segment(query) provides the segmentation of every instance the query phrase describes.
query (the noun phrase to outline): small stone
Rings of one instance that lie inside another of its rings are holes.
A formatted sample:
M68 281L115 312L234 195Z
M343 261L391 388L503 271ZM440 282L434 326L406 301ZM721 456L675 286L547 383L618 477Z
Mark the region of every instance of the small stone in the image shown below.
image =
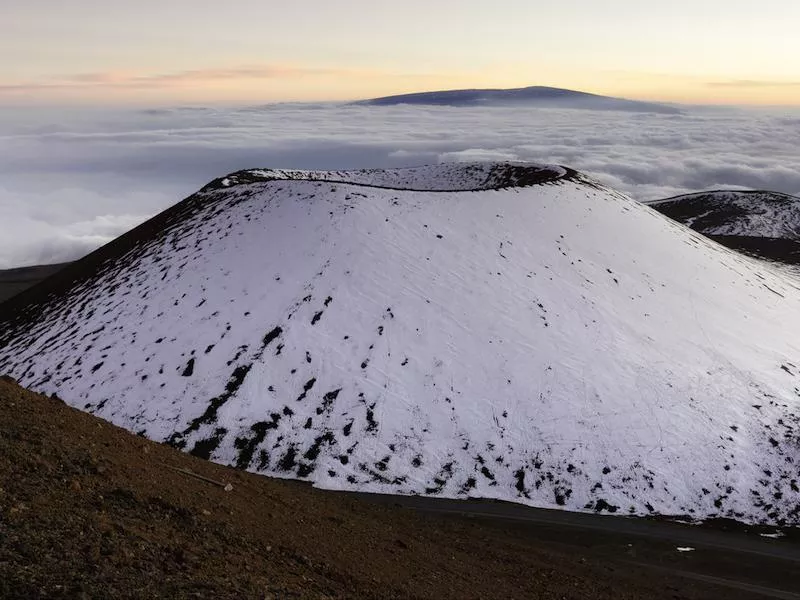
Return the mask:
M24 503L19 503L9 509L9 514L14 514L23 512L27 510L28 510L28 506Z
M203 508L202 513L205 516L210 516L211 514L210 510L204 509Z
M229 483L225 485L224 490L225 492L229 492L233 490L233 488L232 484Z

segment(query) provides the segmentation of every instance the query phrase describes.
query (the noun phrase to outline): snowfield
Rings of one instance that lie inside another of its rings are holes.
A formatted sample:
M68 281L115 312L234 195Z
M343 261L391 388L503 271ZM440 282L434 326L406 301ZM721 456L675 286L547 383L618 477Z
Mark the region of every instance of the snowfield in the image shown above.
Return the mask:
M529 165L456 164L405 170L322 173L255 170L217 180L173 209L158 228L147 224L81 262L102 264L49 296L30 294L27 309L8 309L0 326L0 369L36 391L50 393L117 424L216 461L270 475L304 478L323 488L454 497L481 496L546 507L619 513L734 517L748 522L800 524L800 280L726 249L625 196L566 168Z

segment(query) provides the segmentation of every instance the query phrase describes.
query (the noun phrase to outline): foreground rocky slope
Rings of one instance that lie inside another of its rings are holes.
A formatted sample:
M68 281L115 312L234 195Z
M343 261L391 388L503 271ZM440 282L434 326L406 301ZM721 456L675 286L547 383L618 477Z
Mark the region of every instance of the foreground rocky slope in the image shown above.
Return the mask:
M137 437L106 422L0 379L0 598L206 598L210 599L361 598L529 598L554 599L715 598L723 590L729 598L745 598L749 595L625 564L624 541L613 541L614 560L604 546L576 554L554 543L467 521L422 516L368 504L292 482L277 481L215 465ZM679 566L686 563L668 543L658 563Z
M752 522L797 523L800 516L797 467L800 390L800 292L797 281L707 240L626 197L561 167L461 164L402 170L324 173L254 170L227 176L9 304L0 331L0 367L36 390L59 394L65 401L155 440L163 440L205 458L259 472L306 479L327 488L505 499L536 505L629 514L688 514L698 518L724 516Z

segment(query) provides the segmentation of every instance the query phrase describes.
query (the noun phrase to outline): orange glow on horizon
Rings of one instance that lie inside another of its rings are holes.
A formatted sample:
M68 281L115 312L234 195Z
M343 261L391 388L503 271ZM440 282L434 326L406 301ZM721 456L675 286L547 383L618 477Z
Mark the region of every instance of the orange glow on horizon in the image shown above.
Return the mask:
M0 81L0 103L65 104L87 104L110 103L123 105L216 104L253 104L290 101L344 101L414 92L470 88L508 88L543 85L640 100L696 104L783 106L800 106L800 82L784 81L734 80L614 71L610 72L574 71L566 74L560 69L539 69L538 77L524 74L517 68L484 69L480 71L454 71L447 73L397 73L377 70L286 65L253 65L241 67L201 69L160 73L129 70L77 74L33 81Z

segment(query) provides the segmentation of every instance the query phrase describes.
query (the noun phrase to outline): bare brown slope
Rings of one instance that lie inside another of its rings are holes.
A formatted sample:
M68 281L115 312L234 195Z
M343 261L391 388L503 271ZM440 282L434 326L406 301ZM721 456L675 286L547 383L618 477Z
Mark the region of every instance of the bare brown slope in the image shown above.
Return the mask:
M364 503L350 497L313 489L295 482L272 480L209 463L138 437L55 400L30 393L11 382L0 380L0 598L154 598L623 598L712 598L721 591L713 586L672 580L628 566L583 558L553 542L534 542L509 530L456 519L421 515ZM188 475L186 471L232 486L231 490Z

